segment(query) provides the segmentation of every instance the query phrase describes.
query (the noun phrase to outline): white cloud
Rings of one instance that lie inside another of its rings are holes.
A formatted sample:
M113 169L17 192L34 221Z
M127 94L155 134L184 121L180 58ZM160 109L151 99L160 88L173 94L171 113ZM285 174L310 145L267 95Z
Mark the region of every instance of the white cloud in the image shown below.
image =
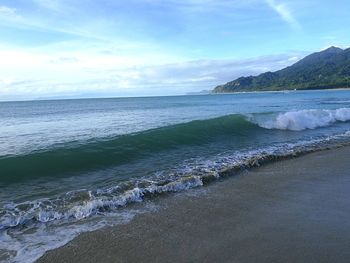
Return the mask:
M16 15L16 10L17 9L13 8L6 6L0 6L0 16L12 16Z
M282 19L286 22L295 30L301 30L301 26L299 22L296 20L291 11L284 3L277 3L276 0L265 0L268 5L276 12L277 12Z
M136 87L140 88L144 87L151 88L157 87L167 89L181 88L183 92L186 89L191 91L201 89L210 89L217 85L234 79L241 76L254 75L267 71L274 71L289 65L294 62L297 54L287 54L285 55L267 56L241 60L200 60L154 66L143 66L116 71L111 76L115 79L115 83L128 81L129 87Z
M53 59L52 59L47 62L54 64L66 64L75 63L79 62L79 59L75 58L77 57L65 56L60 56L60 57Z
M5 86L6 86L10 85L14 83L14 79L11 77L10 76L6 77L1 77L0 75L0 83Z
M72 63L49 63L49 55L37 54L34 60L35 54L10 53L18 59L23 58L24 68L17 68L17 74L10 78L2 79L2 84L6 81L7 85L0 88L0 100L11 99L31 99L49 97L90 97L123 96L136 96L180 94L214 88L217 84L221 84L241 76L254 75L267 71L274 71L294 63L302 54L298 53L259 57L240 60L200 60L176 62L169 64L160 63L156 65L152 65L130 61L119 61L117 57L100 56L86 57L75 54L76 62L71 61L71 57L62 57L64 62L68 59ZM0 70L8 74L16 72L10 69L7 73L8 64L0 65ZM42 64L28 63L34 61L41 61Z

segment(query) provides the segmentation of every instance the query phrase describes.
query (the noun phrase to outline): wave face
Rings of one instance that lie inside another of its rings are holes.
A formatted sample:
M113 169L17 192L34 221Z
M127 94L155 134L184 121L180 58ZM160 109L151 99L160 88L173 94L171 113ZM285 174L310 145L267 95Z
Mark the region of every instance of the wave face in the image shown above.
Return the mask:
M247 134L260 128L255 124L248 121L244 115L230 115L208 120L201 120L154 129L133 134L119 136L115 138L82 144L83 145L67 145L41 152L33 152L28 154L16 156L9 156L0 158L0 165L2 172L0 179L0 183L18 182L18 180L22 180L36 178L49 175L57 177L57 176L91 171L101 169L105 169L109 167L124 164L141 158L145 158L163 151L167 151L173 149L183 146L193 146L206 144L217 139L219 136L231 136L238 135L243 131Z
M276 118L256 122L259 126L268 129L276 129L285 130L300 131L308 129L313 129L321 127L326 127L331 125L337 122L345 122L350 120L350 108L341 108L334 110L316 109L306 110L292 111L278 114Z

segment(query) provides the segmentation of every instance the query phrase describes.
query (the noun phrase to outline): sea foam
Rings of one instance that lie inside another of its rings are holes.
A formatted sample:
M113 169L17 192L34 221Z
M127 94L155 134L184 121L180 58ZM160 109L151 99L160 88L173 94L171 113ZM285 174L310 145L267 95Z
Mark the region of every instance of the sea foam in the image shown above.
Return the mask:
M121 209L131 203L141 202L147 198L170 192L178 192L202 186L212 181L232 175L242 170L253 167L257 167L269 162L289 158L310 152L327 148L331 146L349 142L350 132L344 133L312 140L272 145L267 147L242 151L236 151L215 156L211 159L195 159L178 166L169 173L165 171L157 173L152 177L134 181L102 189L84 189L68 192L52 199L41 199L19 203L8 203L0 213L0 247L7 253L6 262L16 263L21 262L33 262L47 251L63 245L81 233L98 229L108 225L114 225L128 222L135 214L148 211L148 207L141 211L130 209ZM348 119L349 111L340 109L332 113L340 120ZM0 248L0 260L2 252Z
M279 114L271 119L265 120L261 120L255 121L259 126L268 129L275 129L286 130L299 131L308 129L312 129L329 126L337 122L345 122L350 120L350 108L341 108L335 110L315 109L307 110L291 111Z

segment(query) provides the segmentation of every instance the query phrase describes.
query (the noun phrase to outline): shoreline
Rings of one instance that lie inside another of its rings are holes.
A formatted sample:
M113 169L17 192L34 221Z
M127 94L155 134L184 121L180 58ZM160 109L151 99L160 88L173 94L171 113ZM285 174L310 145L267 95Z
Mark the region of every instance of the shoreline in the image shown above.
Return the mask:
M310 153L296 158L270 163L204 187L154 200L155 204L161 208L157 211L138 215L129 223L82 234L64 246L47 252L37 262L210 262L350 262L350 253L347 248L350 243L350 201L347 197L347 191L350 186L350 167L347 163L350 152L350 146Z
M316 89L294 89L276 90L269 90L251 91L240 91L226 92L210 93L210 95L222 95L239 94L243 94L265 93L280 93L298 92L310 91L310 92L314 91L318 92L325 91L345 91L350 90L350 87L343 87L341 88L334 88Z

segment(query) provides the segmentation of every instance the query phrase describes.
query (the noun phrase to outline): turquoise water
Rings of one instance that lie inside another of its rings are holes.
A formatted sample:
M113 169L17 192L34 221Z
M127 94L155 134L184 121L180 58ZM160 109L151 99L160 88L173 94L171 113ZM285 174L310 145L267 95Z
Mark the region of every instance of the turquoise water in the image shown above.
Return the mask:
M218 178L225 169L250 167L251 160L271 158L310 150L332 144L348 142L350 123L350 91L296 91L288 92L246 93L221 95L69 100L14 102L0 102L0 260L12 262L31 262L48 249L61 245L81 232L95 229L109 223L130 218L131 214L120 208L165 192L177 192L200 186Z

